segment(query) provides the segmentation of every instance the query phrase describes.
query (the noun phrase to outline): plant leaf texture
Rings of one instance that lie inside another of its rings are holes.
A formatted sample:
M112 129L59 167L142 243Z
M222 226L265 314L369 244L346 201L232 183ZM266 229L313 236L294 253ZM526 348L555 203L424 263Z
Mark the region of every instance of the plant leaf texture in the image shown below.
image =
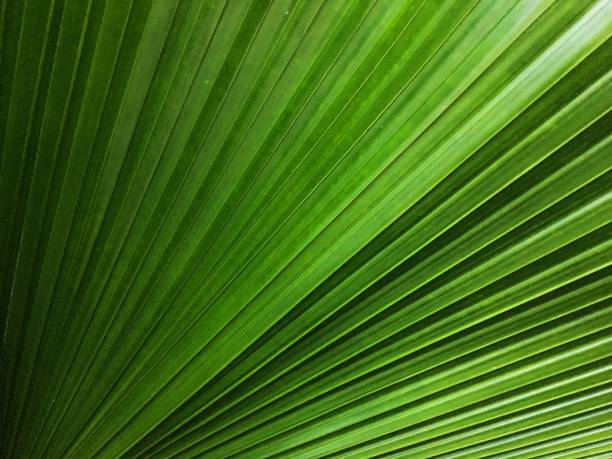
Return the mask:
M2 0L0 22L0 457L8 459L171 458L611 458L612 450L612 0Z

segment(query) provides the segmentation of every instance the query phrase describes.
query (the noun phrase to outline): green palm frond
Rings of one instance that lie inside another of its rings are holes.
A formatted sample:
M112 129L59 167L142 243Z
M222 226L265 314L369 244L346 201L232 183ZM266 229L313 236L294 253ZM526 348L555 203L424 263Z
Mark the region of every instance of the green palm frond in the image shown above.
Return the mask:
M205 458L530 457L586 458L612 456L612 39L612 0L3 0L0 55L0 281L2 458Z

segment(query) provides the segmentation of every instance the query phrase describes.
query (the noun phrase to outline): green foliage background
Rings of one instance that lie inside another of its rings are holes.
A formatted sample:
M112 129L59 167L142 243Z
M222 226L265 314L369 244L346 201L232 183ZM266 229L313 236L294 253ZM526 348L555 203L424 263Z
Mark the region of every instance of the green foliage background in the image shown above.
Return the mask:
M0 279L2 458L208 457L212 458L431 457L610 457L612 453L612 225L612 71L612 0L3 0L0 54Z

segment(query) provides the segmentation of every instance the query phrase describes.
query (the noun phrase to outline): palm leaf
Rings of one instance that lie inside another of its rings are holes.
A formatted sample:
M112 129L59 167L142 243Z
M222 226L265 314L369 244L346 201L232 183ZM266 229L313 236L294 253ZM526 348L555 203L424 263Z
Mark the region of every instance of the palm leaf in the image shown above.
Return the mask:
M466 457L606 457L612 453L612 344L611 199L612 5L611 1L299 0L7 0L2 3L0 138L0 298L2 333L2 452L6 458L173 457Z

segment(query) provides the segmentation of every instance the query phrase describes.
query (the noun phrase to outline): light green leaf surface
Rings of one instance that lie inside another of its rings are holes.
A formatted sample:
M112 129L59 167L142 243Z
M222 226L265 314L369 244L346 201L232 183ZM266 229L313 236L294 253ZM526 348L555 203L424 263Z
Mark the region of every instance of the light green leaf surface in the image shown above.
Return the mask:
M8 458L323 458L405 457L410 458L579 458L612 456L612 6L611 0L2 0L0 56L0 194L1 456Z

